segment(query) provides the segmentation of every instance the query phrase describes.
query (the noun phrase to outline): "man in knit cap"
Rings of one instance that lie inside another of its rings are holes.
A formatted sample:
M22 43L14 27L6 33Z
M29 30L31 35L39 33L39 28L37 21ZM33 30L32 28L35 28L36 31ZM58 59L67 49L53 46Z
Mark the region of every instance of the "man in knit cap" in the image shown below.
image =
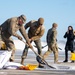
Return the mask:
M14 61L14 60L15 46L13 40L12 41L11 36L15 36L16 37L20 40L22 40L22 37L16 33L18 30L19 30L28 44L30 48L32 48L32 44L31 46L29 39L27 35L23 24L24 24L26 20L26 16L22 15L18 17L16 17L10 18L6 20L3 24L2 23L0 27L1 31L1 38L4 43L5 43L7 51L8 50L12 50L12 52L11 56L10 61Z
M38 50L38 54L41 55L41 40L40 39L43 35L45 31L45 28L43 24L44 23L44 19L43 18L39 18L38 21L33 20L29 22L25 25L25 29L29 28L28 32L28 36L31 42L34 41L34 43L35 43ZM28 47L26 45L25 48L23 52L22 57L21 64L24 64L24 59L26 58L28 51ZM39 64L39 67L42 68L43 67L42 64Z

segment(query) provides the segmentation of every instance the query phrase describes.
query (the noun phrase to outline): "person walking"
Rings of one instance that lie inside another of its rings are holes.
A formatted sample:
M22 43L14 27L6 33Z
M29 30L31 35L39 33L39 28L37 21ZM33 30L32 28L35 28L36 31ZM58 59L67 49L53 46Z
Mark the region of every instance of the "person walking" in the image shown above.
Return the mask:
M68 51L71 51L71 53L74 53L73 47L74 41L74 36L73 27L72 26L68 26L68 31L65 33L64 38L67 38L67 41L65 47L65 60L62 62L68 62ZM73 63L75 61L70 61Z
M29 28L28 32L28 36L31 42L33 41L35 43L38 50L38 54L41 55L42 54L41 51L42 53L41 46L41 39L40 39L43 35L45 31L45 28L43 24L44 23L44 19L43 18L39 18L38 21L32 20L25 25L25 29L28 29ZM22 55L21 64L24 64L24 59L27 57L28 49L27 45L26 45L24 50L23 51ZM41 65L40 63L38 67L42 68L43 67L42 64Z
M44 60L47 56L48 57L49 54L53 52L54 56L54 63L59 63L58 60L58 52L57 39L57 30L56 30L58 25L55 23L53 23L52 26L53 27L48 30L46 40L47 40L48 50L44 53L43 58Z
M11 56L10 61L14 61L14 60L15 46L13 41L11 37L12 36L16 37L20 40L22 40L22 37L18 34L17 33L18 29L19 30L28 44L30 48L32 48L32 44L31 46L27 33L26 35L26 31L23 24L24 24L26 20L26 16L25 15L21 15L18 17L14 17L7 19L3 24L2 23L0 27L1 31L1 38L4 43L5 43L6 47L6 49L10 51L11 49L12 51L12 52Z

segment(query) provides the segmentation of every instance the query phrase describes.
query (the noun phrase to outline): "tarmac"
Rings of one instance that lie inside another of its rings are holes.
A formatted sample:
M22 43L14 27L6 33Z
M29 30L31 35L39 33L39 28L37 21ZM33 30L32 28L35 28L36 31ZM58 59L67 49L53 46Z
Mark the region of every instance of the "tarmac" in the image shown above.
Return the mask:
M47 68L49 69L39 68L38 68L32 71L28 70L11 70L13 69L9 70L5 69L0 70L0 75L75 75L75 70L70 70L72 69L68 70L62 69L64 70L60 69L59 70L53 69L49 68L51 69ZM28 54L27 58L25 60L25 65L28 64L38 64L36 60L36 56L31 50ZM75 66L75 63L71 63L71 62L69 58L69 62L65 63L63 63L64 59L64 54L60 52L59 55L59 62L61 63L56 65L69 66ZM14 62L20 63L21 59L22 51L16 51L15 56L15 61ZM49 63L48 64L52 66L53 64L54 66L54 57L52 53L50 56L49 54L49 57L45 60ZM69 57L70 58L70 54ZM43 51L43 53L44 53L44 52Z

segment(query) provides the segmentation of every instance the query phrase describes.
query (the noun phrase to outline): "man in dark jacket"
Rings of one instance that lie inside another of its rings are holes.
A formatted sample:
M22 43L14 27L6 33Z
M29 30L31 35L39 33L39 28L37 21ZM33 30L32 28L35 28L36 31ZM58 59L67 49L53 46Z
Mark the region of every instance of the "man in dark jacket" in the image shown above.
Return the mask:
M69 49L73 54L74 52L73 48L74 38L73 28L74 27L70 26L68 27L68 31L65 33L64 38L67 38L67 41L65 47L65 60L62 62L68 62L68 53ZM73 60L72 62L74 62Z
M29 39L27 35L23 24L25 23L26 19L27 18L23 15L22 15L18 17L15 17L8 19L2 24L1 23L0 29L1 27L1 37L3 42L5 42L6 46L7 51L8 50L12 50L12 52L11 56L10 61L13 61L14 60L15 46L13 40L12 41L11 36L15 36L16 37L20 40L22 40L22 37L16 33L18 30L20 31L26 41L30 47L31 48L32 48L32 44L31 46Z

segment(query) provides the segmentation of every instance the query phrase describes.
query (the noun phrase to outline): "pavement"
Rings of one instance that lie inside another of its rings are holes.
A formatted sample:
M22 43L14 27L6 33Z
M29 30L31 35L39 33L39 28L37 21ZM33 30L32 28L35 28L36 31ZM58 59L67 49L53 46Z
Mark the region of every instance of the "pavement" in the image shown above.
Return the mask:
M32 71L26 70L8 70L4 69L0 70L0 75L75 75L75 70L70 70L72 69L69 70L64 70L66 69L61 70L63 69L55 70L57 69L53 69L47 68L49 69L45 68L41 69L42 68L38 68ZM25 64L24 62L25 66L27 64L38 64L36 60L36 56L31 50L28 54L27 58L25 60ZM55 64L61 66L61 65L64 66L73 66L74 68L75 64L75 63L71 63L71 62L69 58L69 62L65 63L63 63L64 59L64 55L65 54L61 53L59 55L59 60L60 64ZM21 59L22 51L16 51L15 56L15 61L14 62L20 63ZM49 63L48 64L53 66L54 64L55 66L54 61L54 57L52 53L50 56L49 54L49 57L45 60ZM70 54L69 57L70 58ZM43 53L44 53L44 52L43 51Z

